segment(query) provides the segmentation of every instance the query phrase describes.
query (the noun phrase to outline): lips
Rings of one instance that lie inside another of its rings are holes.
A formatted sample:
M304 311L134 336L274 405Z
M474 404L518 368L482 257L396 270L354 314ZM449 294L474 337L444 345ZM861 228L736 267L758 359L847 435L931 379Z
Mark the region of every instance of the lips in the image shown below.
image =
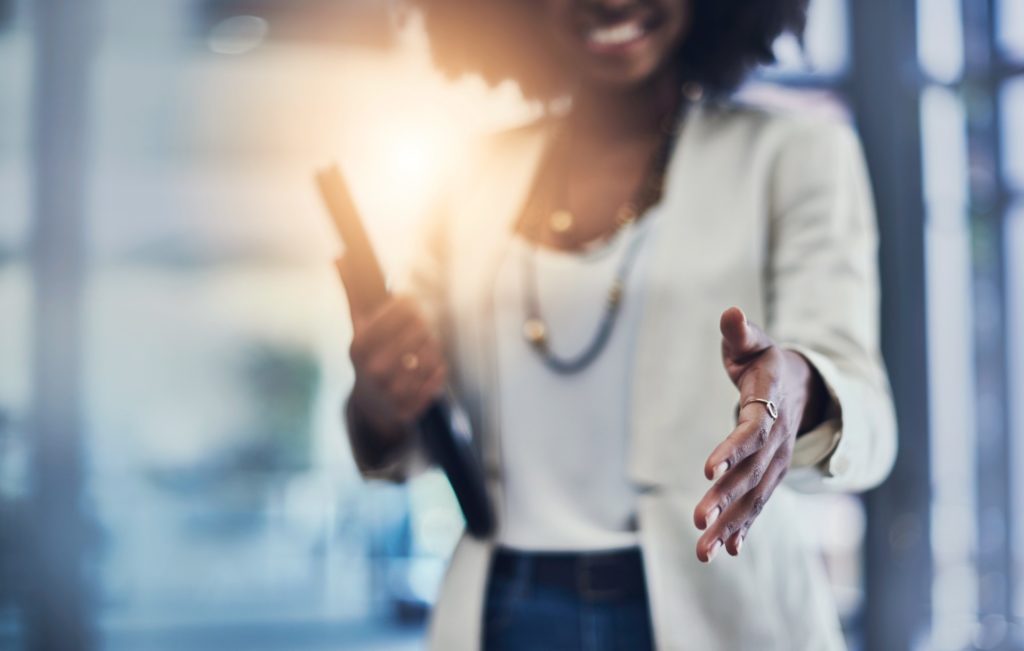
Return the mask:
M640 17L626 18L609 24L591 25L584 29L582 35L587 48L598 53L614 53L626 50L643 40L650 32L653 26L653 21L644 19Z
M610 46L623 45L631 41L638 39L644 35L645 31L639 21L629 21L610 26L596 28L589 31L586 36L588 43L592 43L600 46Z

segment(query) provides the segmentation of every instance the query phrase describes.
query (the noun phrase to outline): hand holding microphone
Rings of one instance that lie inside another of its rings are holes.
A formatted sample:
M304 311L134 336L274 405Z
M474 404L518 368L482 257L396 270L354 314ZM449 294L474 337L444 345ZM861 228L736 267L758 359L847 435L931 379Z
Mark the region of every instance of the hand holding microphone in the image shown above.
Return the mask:
M447 366L444 360L440 343L430 330L422 313L411 296L390 296L382 303L375 305L361 303L356 289L358 275L349 258L343 256L335 262L348 297L354 332L349 354L357 377L350 401L360 417L391 444L398 438L408 435L410 429L431 403L441 395L447 380Z
M333 166L317 174L319 189L337 230L346 246L345 254L337 263L349 301L354 330L351 354L357 378L348 406L350 421L365 424L383 447L393 450L405 448L418 436L425 451L447 476L466 520L467 531L479 538L490 536L495 527L495 515L488 498L482 466L469 439L456 432L452 427L451 406L443 392L447 374L441 346L412 298L392 295L387 291L382 271L339 170Z

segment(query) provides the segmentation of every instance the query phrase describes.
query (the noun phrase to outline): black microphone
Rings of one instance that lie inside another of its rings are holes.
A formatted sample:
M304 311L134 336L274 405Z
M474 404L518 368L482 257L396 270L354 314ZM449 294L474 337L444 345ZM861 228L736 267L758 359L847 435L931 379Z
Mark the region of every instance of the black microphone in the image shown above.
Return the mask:
M418 428L428 454L446 475L464 516L468 532L476 538L486 538L494 532L495 516L486 491L483 468L468 438L458 434L452 427L451 406L446 399L440 398L429 406L418 421ZM383 303L388 297L384 275L343 177L335 164L316 173L316 180L322 197L336 229L346 248L346 255L359 272L354 280L359 286L350 289L371 306Z

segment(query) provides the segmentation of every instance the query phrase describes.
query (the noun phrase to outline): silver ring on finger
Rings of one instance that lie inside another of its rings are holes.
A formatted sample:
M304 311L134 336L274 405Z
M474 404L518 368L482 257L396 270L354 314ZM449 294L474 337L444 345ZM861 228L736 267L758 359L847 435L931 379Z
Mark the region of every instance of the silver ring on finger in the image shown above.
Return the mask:
M745 401L741 407L741 409L752 403L759 403L764 404L769 415L773 421L777 420L779 415L778 409L775 403L771 400L760 398L750 398Z

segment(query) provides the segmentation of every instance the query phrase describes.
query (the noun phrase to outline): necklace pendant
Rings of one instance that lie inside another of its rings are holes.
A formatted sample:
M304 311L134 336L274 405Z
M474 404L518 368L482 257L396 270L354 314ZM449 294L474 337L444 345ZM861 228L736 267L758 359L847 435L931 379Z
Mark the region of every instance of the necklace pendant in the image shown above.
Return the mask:
M622 300L624 292L624 285L621 280L617 279L610 288L607 297L607 308L613 310L618 308Z
M546 326L543 321L535 317L531 317L526 320L523 325L523 335L527 342L534 346L543 346L546 340Z
M562 235L570 231L574 223L574 216L569 210L561 209L553 211L549 218L549 226L552 231L558 234Z
M699 102L704 96L704 89L701 84L694 82L688 82L683 85L682 90L683 94L686 98L688 100L693 103Z
M631 202L627 202L620 207L616 215L616 223L619 228L624 227L635 221L638 217L638 211L635 205Z

